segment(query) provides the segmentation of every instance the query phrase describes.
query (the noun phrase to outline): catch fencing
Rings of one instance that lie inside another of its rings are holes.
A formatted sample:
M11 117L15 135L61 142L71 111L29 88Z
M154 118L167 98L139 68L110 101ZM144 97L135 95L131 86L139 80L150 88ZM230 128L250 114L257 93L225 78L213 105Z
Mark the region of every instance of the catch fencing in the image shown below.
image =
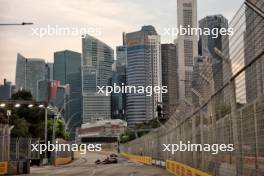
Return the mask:
M192 98L184 100L179 106L176 111L164 125L142 137L122 145L121 151L131 154L151 157L155 160L169 161L174 161L203 171L211 175L220 176L264 176L264 29L264 1L247 1L241 7L230 22L228 27L234 29L234 34L231 36L223 36L222 41L222 48L214 48L212 56L195 65L194 68L192 86ZM204 150L179 152L178 150L173 154L169 150L164 151L164 144L178 144L181 142L187 144L209 144L213 147L213 144L234 144L234 151L220 151L216 154ZM219 61L215 63L211 61L214 59ZM211 68L220 69L216 71ZM214 64L219 64L216 68ZM219 80L219 74L222 76Z
M33 151L32 149L32 145L30 144L40 144L40 140L39 139L29 138L11 138L10 147L10 159L11 161L26 160L38 160L41 158L43 158L38 151Z
M0 124L0 162L5 161L7 161L8 160L9 152L10 134L9 131L9 126L7 125Z

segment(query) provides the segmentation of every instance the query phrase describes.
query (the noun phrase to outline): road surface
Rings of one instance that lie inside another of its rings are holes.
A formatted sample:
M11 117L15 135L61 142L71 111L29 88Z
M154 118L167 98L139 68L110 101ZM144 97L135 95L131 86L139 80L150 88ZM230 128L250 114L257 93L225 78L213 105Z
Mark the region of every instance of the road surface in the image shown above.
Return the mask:
M85 155L81 155L79 159L69 164L63 166L53 167L55 166L33 167L32 166L30 175L43 176L50 176L48 175L57 176L171 176L166 170L152 166L148 166L119 157L118 160L118 164L100 165L94 165L94 161L98 159L102 160L105 159L108 153L100 153L90 152Z

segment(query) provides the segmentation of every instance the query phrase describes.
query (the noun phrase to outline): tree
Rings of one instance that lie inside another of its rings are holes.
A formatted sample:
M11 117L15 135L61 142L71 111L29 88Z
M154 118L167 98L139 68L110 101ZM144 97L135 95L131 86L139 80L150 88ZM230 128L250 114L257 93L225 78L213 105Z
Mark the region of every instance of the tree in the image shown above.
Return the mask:
M11 136L14 137L28 137L30 136L29 129L29 123L23 118L19 118L16 114L11 116L11 120L10 123L16 127L12 130Z
M55 137L57 138L61 138L67 140L69 139L69 134L70 133L66 132L65 128L65 124L64 124L63 120L59 119L56 120L55 129L56 132ZM48 140L52 141L53 129L54 120L53 118L49 118L48 121Z
M32 94L28 91L24 90L19 90L17 93L13 94L11 99L14 100L29 100L27 101L32 100L33 100Z
M120 136L120 143L125 143L130 141L136 139L135 133L131 131L128 130L126 131L122 134Z
M11 135L14 137L25 137L40 138L44 138L44 126L45 128L44 121L44 109L43 109L36 107L28 108L27 105L21 105L21 107L17 108L15 108L11 106L5 108L4 111L9 110L11 110L12 114L10 117L9 125L14 125L14 129L12 130ZM18 100L31 101L33 100L32 96L30 92L25 90L21 90L16 93L12 95L12 100Z
M12 116L11 114L9 124L15 126L11 133L12 137L26 137L39 138L44 139L45 123L45 112L43 108L35 107L30 108L29 109L27 105L20 105L22 106L18 108L14 108L14 106L7 107L3 109L1 107L0 112L0 123L8 123L8 121L6 115L6 111L7 109L12 111ZM65 131L65 127L64 123L61 119L57 119L55 127L56 127L56 137L59 138L67 139L69 138L69 134ZM27 91L23 90L22 90L12 95L12 99L15 100L21 100L30 101L33 99L31 93ZM48 115L48 134L49 140L52 139L53 122L53 118L52 115Z

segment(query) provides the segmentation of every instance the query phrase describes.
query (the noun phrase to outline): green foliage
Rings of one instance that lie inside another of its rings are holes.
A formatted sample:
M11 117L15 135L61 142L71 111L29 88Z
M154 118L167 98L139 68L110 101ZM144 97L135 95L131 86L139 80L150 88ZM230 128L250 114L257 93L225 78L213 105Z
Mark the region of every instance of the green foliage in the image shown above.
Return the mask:
M28 108L27 105L22 105L18 108L14 108L13 104L12 106L8 106L4 108L0 108L0 123L8 124L8 119L6 115L6 110L11 110L12 114L9 118L9 123L10 125L14 125L14 127L11 133L12 137L26 137L39 138L44 139L45 125L45 112L43 108L36 107ZM69 134L65 131L65 127L64 123L61 119L57 119L55 127L56 127L56 137L59 138L67 139L69 138ZM30 92L23 90L22 90L12 95L12 100L21 100L30 101L32 100L32 96ZM50 115L48 118L48 137L50 141L52 139L53 121L53 117Z
M135 133L128 130L126 132L120 135L120 143L125 143L130 141L136 139Z
M153 119L147 122L136 125L135 130L136 132L138 129L137 136L140 137L148 133L153 129L160 127L161 123L163 123L163 122L159 122L157 119ZM135 133L132 129L132 132L131 130L127 130L126 132L120 135L120 141L121 143L125 143L135 139L136 137ZM144 131L140 131L141 128ZM165 120L164 122L165 123Z
M145 122L136 126L136 129L151 129L160 127L160 121L159 123L157 119L153 119L147 122Z
M55 132L55 137L57 138L61 138L67 140L69 139L69 134L70 133L66 132L65 128L65 124L64 124L63 120L59 119L56 120L55 128L56 134ZM52 140L53 130L54 118L49 118L48 121L48 140Z
M32 94L28 91L24 90L21 90L17 92L18 93L13 94L11 99L14 100L33 100Z
M12 112L16 114L21 118L23 118L27 121L29 125L28 136L35 138L44 138L45 116L45 114L44 109L41 109L37 107L33 108L30 108L30 109L25 106L21 106L21 107L16 109L13 111Z
M29 130L30 126L30 125L24 118L20 118L16 115L12 115L10 121L11 119L10 123L16 127L14 128L13 128L12 132L12 136L15 137L26 137L30 136Z

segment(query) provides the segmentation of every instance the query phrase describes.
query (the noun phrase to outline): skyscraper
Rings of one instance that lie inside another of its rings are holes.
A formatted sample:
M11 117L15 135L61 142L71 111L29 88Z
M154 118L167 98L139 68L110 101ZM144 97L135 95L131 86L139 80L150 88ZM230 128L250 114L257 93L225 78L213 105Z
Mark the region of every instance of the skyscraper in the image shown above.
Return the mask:
M196 35L179 35L176 41L178 50L178 72L179 80L178 78L179 86L179 98L181 102L190 101L192 96L191 89L191 85L192 75L193 71L194 57L198 55L198 46L197 42L198 40ZM177 16L178 28L197 28L197 0L178 0L177 3Z
M47 63L46 66L46 79L49 80L53 80L53 71L54 73L53 68L53 63Z
M112 87L114 84L114 83L119 86L125 85L126 83L126 73L127 61L127 57L126 46L117 46L116 49L116 63L114 64L114 68L111 81ZM112 118L117 119L125 119L126 113L126 94L124 93L112 93L112 100L111 98L112 104Z
M126 41L125 41L127 48L127 70L126 74L127 80L127 86L145 86L143 87L152 86L161 86L162 84L161 60L160 37L153 26L143 26L140 31L129 33L125 35ZM134 126L136 125L152 119L157 116L156 109L159 102L162 102L162 94L154 94L151 96L146 96L146 94L135 94L127 94L127 118L128 126Z
M199 55L209 57L212 61L213 73L212 78L214 82L214 84L215 92L224 86L224 65L223 61L215 52L214 48L216 48L221 51L223 51L223 45L229 45L229 39L225 37L218 33L218 37L216 37L212 35L203 35L199 36ZM202 32L205 28L209 28L212 31L215 27L216 28L220 30L221 28L228 29L228 20L224 17L221 15L211 15L213 16L208 16L199 21L199 26L202 30ZM215 99L215 104L219 106L219 105L223 105L224 101L224 97L223 94L218 94L216 98Z
M81 124L82 109L81 108L81 54L77 52L68 50L63 50L65 51L59 51L54 53L54 64L53 68L54 76L54 80L58 80L62 86L68 84L69 84L69 101L64 103L67 103L69 108L69 117L65 117L66 120L70 120L70 122L67 122L71 128L79 127ZM72 130L73 133L76 130Z
M89 35L87 35L83 38L82 43L83 56L82 61L82 81L83 115L83 123L93 122L98 120L109 119L111 118L111 96L102 93L98 94L97 92L98 90L97 86L106 86L110 85L110 80L112 76L112 65L114 58L114 53L113 49L106 44L99 40Z
M27 58L23 57L22 55L18 53L17 57L16 72L16 88L17 90L24 89L30 91L34 99L38 98L37 97L37 87L38 81L46 79L45 78L45 72L46 74L45 65L45 60L41 59L37 59Z
M168 92L168 93L162 95L163 111L165 119L169 118L172 113L175 112L177 104L178 104L178 96L179 98L178 91L178 74L177 70L178 66L177 67L178 62L177 57L177 46L174 44L162 44L161 46L161 50L162 70L162 84L163 86L167 86Z
M50 81L46 79L44 80L40 80L38 81L37 92L37 101L40 102L48 102L49 100L49 89Z
M196 107L200 107L204 102L210 98L210 97L214 92L214 81L211 79L213 75L212 59L211 57L203 56L199 56L195 58L194 69L193 73L192 86L192 104ZM207 81L210 80L212 81Z

